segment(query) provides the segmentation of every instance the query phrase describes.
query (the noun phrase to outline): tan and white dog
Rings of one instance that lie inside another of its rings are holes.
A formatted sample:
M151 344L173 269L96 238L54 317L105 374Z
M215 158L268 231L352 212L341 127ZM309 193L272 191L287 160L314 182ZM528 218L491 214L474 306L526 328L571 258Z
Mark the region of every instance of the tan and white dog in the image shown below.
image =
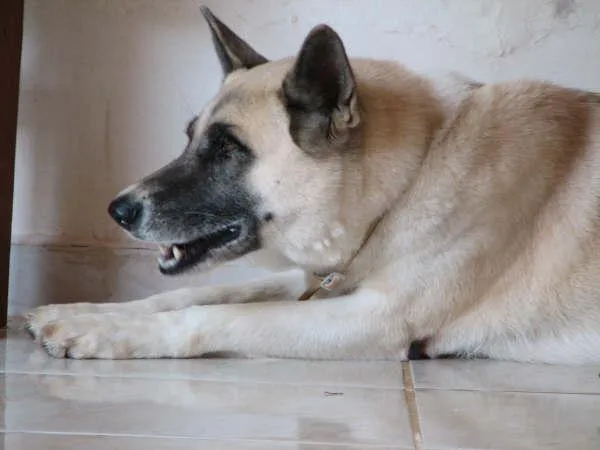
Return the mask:
M447 354L550 363L579 364L600 362L600 96L531 80L486 85L455 77L445 84L419 75L395 62L348 58L339 36L325 24L312 29L296 57L269 62L204 8L224 74L221 91L188 126L189 145L178 159L121 193L108 208L114 219L135 238L161 243L160 271L172 275L194 267L202 269L263 249L302 269L307 279L331 275L310 301L297 301L305 286L284 274L251 284L176 290L129 303L50 305L27 313L27 327L52 356L78 358L124 358L189 357L223 352L254 356L333 359L405 359L420 354L435 357Z

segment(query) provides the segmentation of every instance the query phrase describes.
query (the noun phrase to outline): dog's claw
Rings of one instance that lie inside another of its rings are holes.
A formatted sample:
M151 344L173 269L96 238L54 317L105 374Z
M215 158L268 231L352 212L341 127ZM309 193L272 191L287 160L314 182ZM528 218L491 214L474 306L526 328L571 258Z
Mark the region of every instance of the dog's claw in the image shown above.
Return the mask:
M51 350L51 349L47 341L43 341L41 344L41 346L46 353L51 356L53 356Z
M35 333L33 328L30 324L26 324L24 328L24 329L31 339L36 340L37 338L36 333Z
M59 346L55 344L52 344L51 340L44 340L40 343L45 352L50 356L54 358L62 359L67 357L68 346Z

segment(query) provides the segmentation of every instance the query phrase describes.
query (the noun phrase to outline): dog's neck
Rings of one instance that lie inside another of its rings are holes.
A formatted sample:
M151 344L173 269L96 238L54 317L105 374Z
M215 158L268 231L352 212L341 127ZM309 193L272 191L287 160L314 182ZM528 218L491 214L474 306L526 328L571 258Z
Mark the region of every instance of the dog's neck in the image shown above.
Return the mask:
M331 205L337 210L336 217L326 225L322 223L321 239L316 239L302 253L303 266L308 272L321 273L344 270L368 238L373 223L385 217L386 213L398 203L416 177L433 137L445 118L443 102L428 81L395 64L359 60L355 64L361 113L361 141L359 146L342 155L342 170L340 184L341 205Z

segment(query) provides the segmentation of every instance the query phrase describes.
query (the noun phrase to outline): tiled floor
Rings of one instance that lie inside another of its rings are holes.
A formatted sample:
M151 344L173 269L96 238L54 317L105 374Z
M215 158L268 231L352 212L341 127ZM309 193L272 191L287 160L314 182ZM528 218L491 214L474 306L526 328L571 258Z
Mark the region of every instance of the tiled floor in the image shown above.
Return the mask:
M429 361L405 365L389 362L325 362L253 360L72 361L50 359L23 334L10 331L0 344L1 394L2 415L0 449L15 450L128 449L163 450L382 449L571 449L575 450L600 449L600 367L575 368L534 366L483 361Z

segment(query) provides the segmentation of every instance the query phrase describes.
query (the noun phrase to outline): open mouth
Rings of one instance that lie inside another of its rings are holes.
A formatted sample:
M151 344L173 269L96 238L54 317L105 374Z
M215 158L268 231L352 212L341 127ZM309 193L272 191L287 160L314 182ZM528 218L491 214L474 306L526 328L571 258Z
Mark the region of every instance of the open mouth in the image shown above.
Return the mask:
M233 244L243 238L243 228L241 224L230 224L190 242L167 245L159 245L160 255L158 258L158 262L161 273L170 275L179 273L188 268L203 261L208 257L210 252Z

